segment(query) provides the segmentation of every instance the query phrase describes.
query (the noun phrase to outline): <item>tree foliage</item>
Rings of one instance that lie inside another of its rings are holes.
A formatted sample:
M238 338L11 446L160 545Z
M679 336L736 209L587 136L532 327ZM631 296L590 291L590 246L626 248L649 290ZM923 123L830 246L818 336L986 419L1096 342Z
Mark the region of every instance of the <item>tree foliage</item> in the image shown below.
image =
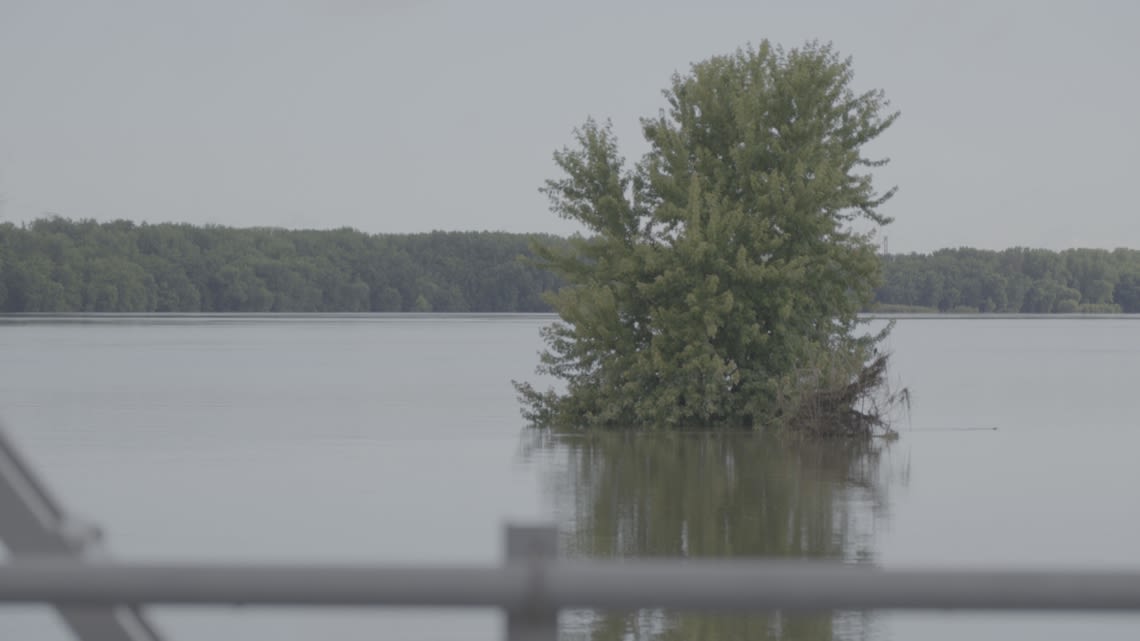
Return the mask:
M884 279L876 294L876 308L936 312L1059 313L1087 312L1108 313L1140 313L1140 251L1124 249L1111 251L1094 249L1074 249L1058 252L1042 249L1016 248L999 251L960 248L940 250L930 254L891 255L883 258Z
M566 392L539 392L526 383L516 383L527 417L536 424L571 428L719 428L804 427L812 419L802 411L826 397L839 404L813 416L844 417L843 424L813 424L813 430L867 433L881 418L860 408L880 379L861 379L873 357L875 338L857 337L858 311L871 301L881 266L869 235L852 231L856 222L875 227L890 222L877 210L894 192L875 190L869 169L887 162L864 157L862 149L896 120L881 91L855 92L851 62L817 42L790 51L765 43L695 64L687 75L676 74L665 94L669 108L641 124L650 151L631 168L620 155L611 125L589 120L575 132L574 144L553 155L564 175L545 184L554 213L582 224L590 235L575 237L565 249L536 248L536 252L567 284L548 298L561 320L547 328L539 372L565 381ZM857 382L866 383L852 395L838 392Z
M270 228L243 229L173 224L139 225L126 221L103 223L47 217L22 226L0 223L0 312L511 312L541 312L549 309L540 294L560 284L553 274L525 263L531 242L557 244L565 241L554 237L486 232L441 232L407 235L371 235L350 229L292 231Z
M0 312L228 312L251 311L312 312L415 312L419 311L550 312L542 293L559 289L563 281L556 273L520 259L533 256L528 244L536 242L564 249L573 241L553 236L481 232L370 235L351 230L299 231L117 222L105 223L49 218L23 225L0 224ZM947 312L1054 313L1063 311L1140 313L1140 251L1079 249L1061 251L1015 248L999 252L964 248L925 253L881 256L884 278L867 310Z

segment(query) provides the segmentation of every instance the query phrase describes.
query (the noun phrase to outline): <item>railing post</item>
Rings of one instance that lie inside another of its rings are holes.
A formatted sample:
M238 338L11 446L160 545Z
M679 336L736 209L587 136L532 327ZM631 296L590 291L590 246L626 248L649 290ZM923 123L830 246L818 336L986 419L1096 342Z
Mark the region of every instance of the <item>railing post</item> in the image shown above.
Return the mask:
M506 544L506 559L508 566L514 564L524 565L527 571L530 597L526 606L507 610L506 635L507 641L558 641L558 611L546 601L546 565L557 558L557 529L552 526L530 526L508 525L505 532Z

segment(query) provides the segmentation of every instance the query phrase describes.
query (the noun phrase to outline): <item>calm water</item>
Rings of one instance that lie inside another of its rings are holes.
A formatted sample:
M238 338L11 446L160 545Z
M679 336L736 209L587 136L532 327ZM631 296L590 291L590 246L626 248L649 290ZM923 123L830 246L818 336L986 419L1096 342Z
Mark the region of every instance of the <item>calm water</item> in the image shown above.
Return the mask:
M791 448L752 438L673 436L539 441L522 432L510 379L532 376L543 317L426 317L385 317L0 320L0 418L65 503L106 526L113 554L120 558L153 559L496 562L503 520L552 520L559 524L567 554L598 556L671 555L836 557L886 566L924 565L1083 566L1140 568L1140 319L902 319L893 333L894 378L912 389L914 407L901 439L887 448L855 450L834 445ZM566 638L787 639L1008 639L1137 638L1140 615L882 614L823 617L753 617L565 616ZM160 608L152 616L170 639L496 639L502 624L493 612ZM0 607L0 639L69 639L46 610Z

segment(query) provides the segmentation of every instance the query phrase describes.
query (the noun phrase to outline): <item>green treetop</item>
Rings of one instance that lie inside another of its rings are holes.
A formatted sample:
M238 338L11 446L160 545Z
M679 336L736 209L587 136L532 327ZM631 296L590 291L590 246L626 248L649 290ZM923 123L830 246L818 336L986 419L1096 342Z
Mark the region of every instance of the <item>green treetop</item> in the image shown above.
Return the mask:
M874 354L877 337L857 339L858 311L871 300L881 267L869 232L852 231L857 221L872 229L890 221L876 211L895 191L877 192L868 170L887 161L864 158L860 150L896 120L881 91L854 92L852 66L829 46L812 43L789 51L765 43L694 64L687 75L675 75L665 94L669 109L640 123L651 150L631 168L621 156L610 125L589 120L575 132L574 145L553 154L564 175L544 186L555 213L583 224L590 233L559 249L537 249L538 255L568 284L548 298L561 320L543 330L546 346L538 372L563 380L566 390L538 392L528 383L516 383L527 418L537 425L571 428L759 428L777 426L865 435L882 420L868 404L883 377L885 358Z

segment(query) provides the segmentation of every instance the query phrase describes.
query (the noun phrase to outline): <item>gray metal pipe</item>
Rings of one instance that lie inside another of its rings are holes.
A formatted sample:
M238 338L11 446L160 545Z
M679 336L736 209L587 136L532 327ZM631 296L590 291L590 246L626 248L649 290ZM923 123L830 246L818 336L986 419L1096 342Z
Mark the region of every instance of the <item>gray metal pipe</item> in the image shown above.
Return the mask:
M527 603L528 574L526 568L479 567L385 568L342 565L287 565L128 563L99 564L49 560L37 561L18 560L0 567L0 601L87 605L128 603L133 604L263 605L366 606L457 606L488 607L521 606Z
M1140 572L945 570L922 569L888 570L831 563L756 560L722 561L643 560L607 563L595 561L511 562L501 567L440 566L427 568L318 565L245 565L125 563L108 564L50 560L18 560L0 567L0 602L46 602L60 605L163 604L228 605L398 606L615 609L660 608L690 611L715 611L913 609L1022 610L1140 610Z
M605 564L595 562L567 563L549 573L549 597L564 607L602 606L612 610L657 607L676 610L729 611L790 610L811 611L884 609L933 610L1140 610L1140 572L1040 571L1018 570L879 569L874 567L810 561L663 561Z

